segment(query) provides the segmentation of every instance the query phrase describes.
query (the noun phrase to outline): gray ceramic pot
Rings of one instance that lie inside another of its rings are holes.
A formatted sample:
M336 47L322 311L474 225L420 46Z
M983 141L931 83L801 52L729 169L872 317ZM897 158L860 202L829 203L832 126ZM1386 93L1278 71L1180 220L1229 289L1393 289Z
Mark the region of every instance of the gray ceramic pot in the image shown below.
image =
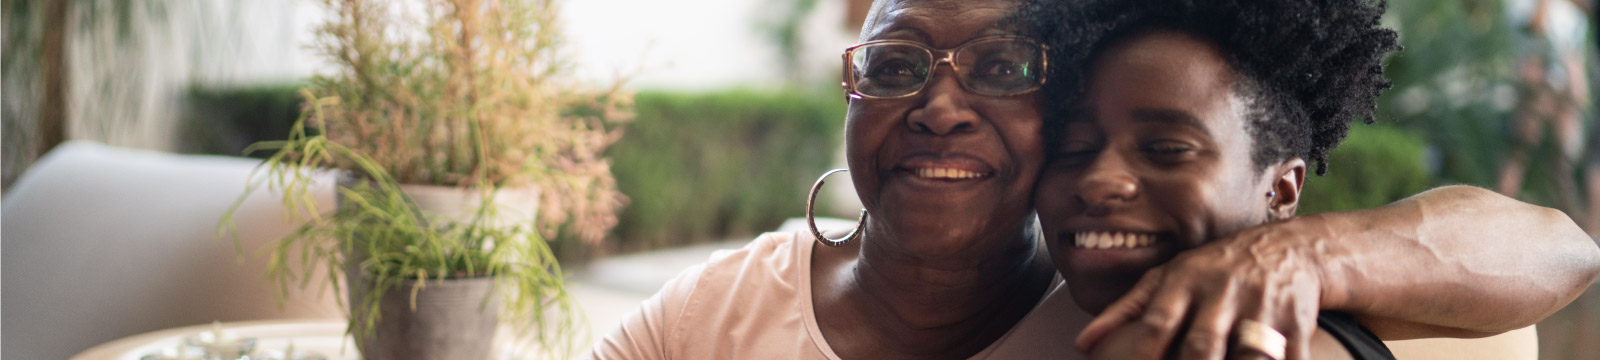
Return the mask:
M379 315L372 337L355 334L357 346L366 360L427 359L475 360L488 358L492 353L499 315L503 306L502 298L494 291L495 281L492 277L428 281L417 293L413 311L410 297L417 282L412 279L384 292L379 304ZM456 221L470 219L483 202L476 190L437 186L401 185L402 190L422 210L435 216L429 220ZM357 247L357 251L343 253L352 323L365 322L367 317L366 299L374 284L360 271L359 265L366 257ZM497 204L509 204L501 208L501 216L490 220L494 224L520 224L534 218L539 193L532 189L501 190L497 195ZM361 185L361 180L346 174L339 179L340 185L348 187ZM343 206L344 200L341 195L338 202Z
M411 309L411 293L417 281L409 281L385 293L380 301L380 316L375 328L374 337L358 339L357 344L364 358L370 360L429 359L487 359L491 356L502 301L493 291L495 281L491 278L471 278L427 282L416 294L415 309ZM362 299L352 299L352 304L362 304Z

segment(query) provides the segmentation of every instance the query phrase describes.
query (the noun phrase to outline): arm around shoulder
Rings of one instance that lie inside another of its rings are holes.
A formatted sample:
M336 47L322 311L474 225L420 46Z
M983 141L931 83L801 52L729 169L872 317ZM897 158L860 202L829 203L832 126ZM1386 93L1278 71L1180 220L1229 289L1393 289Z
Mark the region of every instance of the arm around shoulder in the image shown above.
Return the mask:
M1346 309L1361 315L1361 321L1385 339L1443 336L1472 337L1485 336L1525 327L1550 315L1576 298L1600 273L1600 248L1564 212L1524 203L1484 189L1468 186L1445 186L1375 209L1313 215L1309 219L1335 238L1324 262L1324 308Z

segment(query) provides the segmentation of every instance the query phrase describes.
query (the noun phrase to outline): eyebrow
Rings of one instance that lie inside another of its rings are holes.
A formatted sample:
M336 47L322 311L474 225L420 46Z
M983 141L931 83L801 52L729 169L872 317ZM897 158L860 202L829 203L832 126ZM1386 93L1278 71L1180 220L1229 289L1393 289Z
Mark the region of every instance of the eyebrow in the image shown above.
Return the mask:
M871 32L867 36L860 38L859 42L891 39L890 36L898 36L902 40L912 40L926 44L930 42L931 36L920 27L910 24L902 23ZM979 38L993 36L1016 35L1015 31L1004 29L1002 24L997 23L977 30L961 41L964 43ZM904 36L909 34L909 39Z
M1150 109L1143 108L1133 110L1132 117L1137 122L1150 122L1167 123L1175 125L1189 126L1201 131L1209 133L1208 127L1191 114L1183 111L1168 109Z
M921 42L926 42L929 37L927 33L920 28L904 24L899 24L874 32L860 40L862 42L887 39L890 36L903 34L908 35L916 41Z

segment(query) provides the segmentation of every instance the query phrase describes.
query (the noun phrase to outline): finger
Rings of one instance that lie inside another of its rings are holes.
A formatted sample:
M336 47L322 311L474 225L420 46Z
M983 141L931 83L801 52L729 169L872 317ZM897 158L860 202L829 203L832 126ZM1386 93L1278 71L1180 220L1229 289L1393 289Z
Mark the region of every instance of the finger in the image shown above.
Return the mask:
M1302 300L1293 305L1294 311L1292 315L1291 321L1278 321L1277 328L1286 330L1285 335L1288 341L1286 352L1288 360L1311 360L1311 342L1317 328L1317 309L1314 301L1306 301Z
M1288 360L1312 360L1310 342L1313 331L1298 331L1294 334L1285 334L1289 341L1287 352Z
M1097 360L1158 359L1161 353L1148 351L1135 346L1137 340L1150 336L1150 328L1138 326L1130 324L1116 328L1106 334L1094 351L1087 353L1088 359Z
M1138 356L1129 358L1142 359L1161 359L1173 346L1174 336L1183 328L1189 314L1193 294L1188 289L1180 287L1165 287L1157 290L1141 316L1135 321L1127 325L1142 329L1143 336L1135 340L1133 348Z
M1256 351L1236 348L1231 352L1227 359L1232 360L1284 360L1282 359L1273 359Z
M1179 352L1181 359L1221 359L1228 351L1227 341L1237 319L1242 302L1236 299L1237 288L1225 285L1216 296L1200 296L1195 311L1184 334ZM1255 309L1256 304L1244 305ZM1253 312L1250 308L1246 313Z
M1140 281L1127 293L1109 306L1083 329L1075 341L1075 346L1084 353L1089 353L1103 339L1114 330L1141 317L1154 292L1160 287L1162 277L1160 267L1149 271L1141 277Z
M1290 358L1285 354L1287 347L1287 340L1281 332L1263 323L1245 318L1240 318L1233 329L1234 335L1234 340L1231 358L1264 358L1278 360L1286 360Z

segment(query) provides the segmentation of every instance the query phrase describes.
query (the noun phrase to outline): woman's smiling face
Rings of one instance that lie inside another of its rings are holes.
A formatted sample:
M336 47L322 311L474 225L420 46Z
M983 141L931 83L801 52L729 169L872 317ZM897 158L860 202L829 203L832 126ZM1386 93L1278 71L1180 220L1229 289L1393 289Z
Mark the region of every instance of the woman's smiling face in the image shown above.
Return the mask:
M1036 92L1002 97L973 94L964 90L950 65L937 65L920 93L900 99L851 99L846 122L846 148L851 176L861 199L870 212L866 234L904 240L900 245L915 248L912 253L931 256L974 256L970 251L982 242L977 239L1014 239L1029 234L1025 225L1031 218L1031 192L1044 161L1040 115L1036 102ZM898 40L917 42L934 49L953 49L974 39L1012 34L996 24L1015 9L1015 1L931 1L898 1L880 5L866 25L861 41Z
M1075 299L1085 310L1097 313L1126 292L1149 269L1161 264L1185 250L1268 220L1270 197L1278 167L1257 168L1251 158L1252 140L1246 128L1246 101L1235 93L1236 75L1214 45L1185 33L1153 29L1124 37L1095 57L1088 74L1088 89L1066 113L1064 135L1039 183L1035 200L1053 260L1066 278Z

